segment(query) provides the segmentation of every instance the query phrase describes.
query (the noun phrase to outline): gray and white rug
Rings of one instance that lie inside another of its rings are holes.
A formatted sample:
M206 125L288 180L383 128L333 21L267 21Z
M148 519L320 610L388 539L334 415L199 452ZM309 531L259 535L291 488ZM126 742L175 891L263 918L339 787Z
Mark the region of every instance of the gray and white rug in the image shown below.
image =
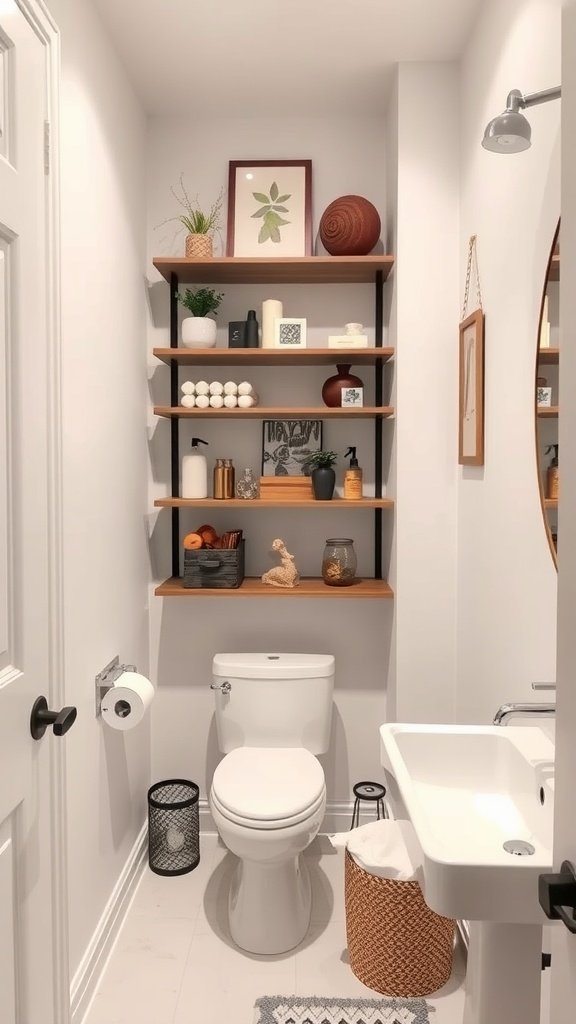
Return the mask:
M333 998L316 996L307 998L291 996L272 996L259 998L255 1005L257 1011L256 1024L430 1024L429 1012L435 1008L427 1005L424 999L408 999L390 998L368 999Z

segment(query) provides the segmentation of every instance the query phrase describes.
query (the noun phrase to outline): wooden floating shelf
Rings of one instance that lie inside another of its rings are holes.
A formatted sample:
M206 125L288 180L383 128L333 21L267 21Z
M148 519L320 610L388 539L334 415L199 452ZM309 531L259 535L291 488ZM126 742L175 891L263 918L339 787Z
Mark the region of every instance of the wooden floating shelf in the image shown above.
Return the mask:
M555 347L550 347L548 348L538 348L538 362L542 364L559 364L559 348Z
M554 418L559 416L559 406L538 406L537 409L537 416L540 418Z
M288 407L270 407L258 406L247 409L236 408L232 409L221 408L217 409L208 408L204 409L176 407L156 406L154 410L155 415L170 418L186 418L283 419L372 418L386 418L394 415L394 409L390 407L355 407L345 408L337 407L333 408L303 407L296 408Z
M153 260L153 265L166 280L170 281L171 274L176 274L180 284L199 283L236 284L289 284L374 283L377 272L382 272L385 281L394 263L394 257L387 255L377 256L335 257L297 257L273 258L217 257L207 260L170 257L158 257Z
M154 507L202 509L209 509L216 510L220 508L250 510L266 510L282 508L317 509L334 511L349 509L389 509L394 507L394 500L385 497L379 498L366 497L359 500L335 498L330 501L317 500L313 498L257 499L250 500L242 499L216 499L210 498L193 500L175 497L159 498L154 501Z
M170 348L153 348L153 355L167 365L174 361L182 365L209 365L288 366L333 365L340 362L347 362L358 365L370 364L391 359L394 354L394 349L389 347L385 348L310 348L293 351L272 348L242 349L220 347L209 349Z
M155 595L165 597L188 597L195 598L212 597L235 598L249 597L282 598L379 599L393 599L393 592L386 581L371 579L358 580L349 587L328 587L321 578L302 578L299 587L291 589L276 588L262 583L260 578L246 578L238 589L221 589L203 588L185 589L180 578L171 577L155 588Z
M544 505L545 509L558 509L558 500L556 497L555 499L545 498L544 501Z
M560 281L560 254L554 254L551 259L549 268L548 277L548 281Z

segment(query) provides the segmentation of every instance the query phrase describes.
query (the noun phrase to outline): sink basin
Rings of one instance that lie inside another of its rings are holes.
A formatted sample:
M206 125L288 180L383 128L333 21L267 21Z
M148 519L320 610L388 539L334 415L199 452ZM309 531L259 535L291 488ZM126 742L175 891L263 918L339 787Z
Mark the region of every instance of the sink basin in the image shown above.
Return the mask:
M380 727L382 761L396 815L411 818L422 855L422 885L427 905L445 916L475 921L541 925L546 921L538 903L538 874L552 870L553 794L554 745L540 728L387 724ZM505 850L504 843L520 843L519 849L532 851L521 855Z

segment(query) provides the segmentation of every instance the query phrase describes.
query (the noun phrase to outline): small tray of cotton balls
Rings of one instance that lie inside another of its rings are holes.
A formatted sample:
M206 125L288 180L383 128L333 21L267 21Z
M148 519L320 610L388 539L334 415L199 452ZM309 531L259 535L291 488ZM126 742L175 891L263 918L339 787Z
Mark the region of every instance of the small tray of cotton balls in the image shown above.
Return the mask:
M181 386L182 396L180 402L181 406L187 409L217 410L236 409L250 409L258 404L258 397L252 385L247 380L237 384L232 381L223 382L214 381L210 383L203 381L194 382L186 381Z

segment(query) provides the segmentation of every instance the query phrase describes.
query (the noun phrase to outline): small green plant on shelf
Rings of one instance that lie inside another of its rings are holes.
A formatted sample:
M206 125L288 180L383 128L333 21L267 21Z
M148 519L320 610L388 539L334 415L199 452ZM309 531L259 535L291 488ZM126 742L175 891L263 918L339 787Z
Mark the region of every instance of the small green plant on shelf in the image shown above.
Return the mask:
M337 453L330 451L319 451L312 454L307 461L307 467L309 467L311 471L323 468L332 468L337 460Z
M185 212L168 220L178 220L190 234L208 234L218 229L220 216L224 199L224 189L222 188L216 200L206 213L200 209L198 198L191 199L184 183L184 175L181 173L179 183L179 193L173 185L170 190L173 196Z
M183 293L178 293L178 299L186 309L190 312L193 317L206 317L208 314L217 312L223 298L223 293L217 293L214 289L206 288L200 288L194 291L188 288Z

